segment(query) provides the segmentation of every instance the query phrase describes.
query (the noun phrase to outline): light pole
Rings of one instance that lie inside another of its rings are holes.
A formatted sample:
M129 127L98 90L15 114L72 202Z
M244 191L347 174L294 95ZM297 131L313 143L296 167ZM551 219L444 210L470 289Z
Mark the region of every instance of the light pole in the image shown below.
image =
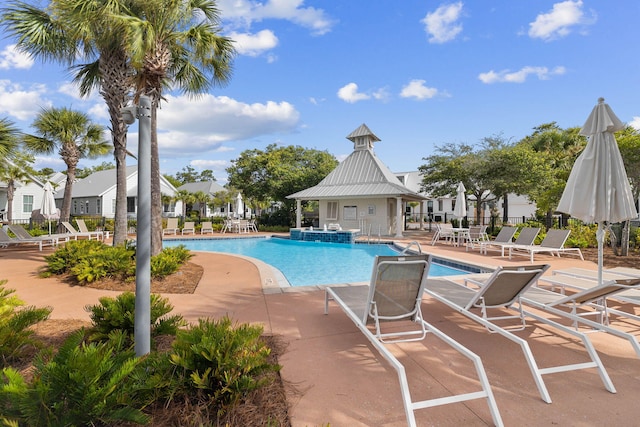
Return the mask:
M137 117L139 124L138 153L138 186L137 197L138 201L136 235L136 285L134 327L134 342L136 356L142 356L150 352L150 275L151 237L151 132L151 99L141 95L138 106L122 108L123 120L128 124L134 123Z

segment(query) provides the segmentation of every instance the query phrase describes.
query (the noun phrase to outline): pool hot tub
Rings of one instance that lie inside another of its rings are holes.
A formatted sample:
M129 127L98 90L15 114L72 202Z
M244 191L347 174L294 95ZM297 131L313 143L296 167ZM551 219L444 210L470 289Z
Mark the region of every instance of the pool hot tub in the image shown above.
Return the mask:
M355 239L359 232L359 229L339 230L326 230L318 229L296 228L292 228L290 231L290 240L312 241L316 241L332 243L346 243L350 244L355 242Z

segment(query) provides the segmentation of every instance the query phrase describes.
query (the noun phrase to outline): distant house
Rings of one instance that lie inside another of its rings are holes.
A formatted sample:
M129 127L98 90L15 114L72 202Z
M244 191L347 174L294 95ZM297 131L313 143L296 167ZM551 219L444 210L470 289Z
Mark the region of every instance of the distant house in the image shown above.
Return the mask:
M71 215L90 215L101 216L114 219L116 206L116 168L96 172L74 183L72 190ZM131 216L135 215L137 210L137 188L138 172L137 165L126 167L127 207L127 213ZM181 214L181 202L173 202L164 203L163 216L177 216ZM176 191L175 187L161 175L161 191L163 195L174 196ZM62 207L64 188L57 190L55 195L57 207Z
M217 193L228 191L222 186L214 181L203 181L199 182L187 183L180 186L177 190L183 190L192 193L202 192L209 195L213 198ZM228 204L225 206L212 206L211 204L207 204L204 211L204 217L219 216L227 216L230 208ZM195 202L192 209L200 211L201 205Z
M29 182L18 182L14 183L15 189L12 204L12 221L23 221L31 219L32 211L40 208L42 203L44 183L32 176L29 176ZM6 221L9 209L8 194L8 183L0 180L0 221Z
M418 206L414 207L408 206L406 213L413 218L417 218L420 211L426 213L427 221L430 215L432 220L436 222L442 222L447 221L452 218L456 195L440 197L430 197L428 193L420 193L429 199L423 202L423 206ZM535 216L536 208L536 204L524 196L513 194L508 194L508 214L510 218L530 218ZM403 172L395 174L402 183L410 189L416 192L420 192L420 187L422 180L422 175L417 171ZM468 200L467 217L471 219L475 217L475 199L472 195ZM503 216L504 201L499 197L492 207L496 209L499 219ZM485 202L482 208L484 218L489 217L492 206Z
M296 227L301 227L301 201L306 200L317 200L319 204L319 226L338 223L344 229L358 229L365 234L394 235L401 238L404 225L404 213L408 202L418 202L420 206L427 198L404 185L375 154L373 150L375 141L380 141L364 123L346 137L354 144L354 151L317 185L286 197L297 201L297 210Z

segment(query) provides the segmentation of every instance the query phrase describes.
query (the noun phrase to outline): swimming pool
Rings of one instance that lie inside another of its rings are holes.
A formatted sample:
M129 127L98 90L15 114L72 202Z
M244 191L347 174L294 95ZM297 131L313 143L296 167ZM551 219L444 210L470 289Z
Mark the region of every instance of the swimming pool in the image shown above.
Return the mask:
M191 250L221 252L242 255L258 259L280 270L292 286L305 286L361 282L366 282L370 280L373 261L376 255L395 255L399 253L389 245L381 244L342 244L298 241L276 238L229 238L225 239L168 239L163 242L164 247L183 245ZM469 272L435 263L430 266L429 276L437 276L467 274Z

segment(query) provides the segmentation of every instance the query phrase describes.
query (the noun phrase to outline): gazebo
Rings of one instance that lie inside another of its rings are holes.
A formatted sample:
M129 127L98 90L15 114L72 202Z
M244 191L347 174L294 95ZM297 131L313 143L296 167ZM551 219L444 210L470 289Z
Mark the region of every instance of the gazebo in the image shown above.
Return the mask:
M363 124L346 137L354 143L354 151L317 185L290 195L287 198L296 200L296 227L301 229L301 202L314 200L319 202L319 223L321 227L327 224L338 224L342 230L357 230L363 234L393 235L402 238L403 226L403 215L405 204L414 201L421 202L427 198L407 188L376 156L373 149L374 143L381 140L364 124Z

